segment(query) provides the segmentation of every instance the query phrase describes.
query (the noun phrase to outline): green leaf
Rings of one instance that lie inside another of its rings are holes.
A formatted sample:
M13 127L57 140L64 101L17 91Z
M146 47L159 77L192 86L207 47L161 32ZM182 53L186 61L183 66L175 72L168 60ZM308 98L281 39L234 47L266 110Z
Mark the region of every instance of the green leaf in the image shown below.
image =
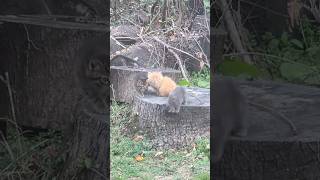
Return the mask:
M305 48L304 47L303 43L300 41L296 39L293 39L289 42L297 48L301 49Z
M283 46L287 46L288 42L288 33L284 32L283 34L282 32L281 38L281 42Z
M180 86L190 86L190 83L186 80L184 79L178 82L179 87Z
M274 49L278 49L279 47L279 43L281 42L277 39L273 39L269 42L268 46L269 48Z
M210 82L202 80L199 80L197 83L198 86L204 88L209 88L210 86Z
M304 80L305 77L310 73L311 73L311 69L307 66L304 66L300 64L286 63L282 63L280 67L280 71L282 76L290 81L296 81L296 80L300 81Z
M253 65L248 64L241 61L239 59L235 60L226 60L221 64L217 67L217 70L223 74L233 76L250 76L255 78L259 76L259 70Z
M306 49L306 52L310 53L310 55L318 55L320 58L320 47L318 46L313 46L311 47Z

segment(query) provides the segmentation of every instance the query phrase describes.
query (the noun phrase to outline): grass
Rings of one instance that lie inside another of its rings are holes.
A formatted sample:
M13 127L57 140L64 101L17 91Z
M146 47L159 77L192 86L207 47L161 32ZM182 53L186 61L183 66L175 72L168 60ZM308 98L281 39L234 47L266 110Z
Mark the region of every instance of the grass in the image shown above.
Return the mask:
M199 139L194 148L179 151L169 150L160 152L152 149L148 139L136 140L134 137L139 134L136 117L132 115L130 105L120 104L113 102L111 108L111 137L110 142L111 173L112 179L128 179L132 178L147 179L159 179L163 178L176 179L187 179L204 180L209 179L209 158L208 139ZM18 134L15 125L11 125L8 131L8 138L5 142L0 142L0 177L11 179L55 179L54 175L65 162L65 156L60 154L63 147L64 148L61 135L52 131L33 137L24 137ZM192 84L199 85L199 80L208 83L210 79L208 69L198 73L194 73L192 79ZM134 158L140 154L144 160L138 161Z
M110 149L111 155L111 175L112 179L119 179L119 180L132 178L145 179L165 178L176 179L206 179L209 171L209 158L208 139L199 139L196 144L195 148L187 150L176 151L172 150L160 151L153 150L146 138L137 141L134 137L140 134L138 131L128 133L124 133L128 127L135 127L131 124L135 124L134 116L131 115L131 109L129 105L113 102L111 109L111 145ZM143 155L143 160L138 161L134 158L139 155Z
M64 161L63 156L59 152L63 145L60 135L52 131L45 133L40 134L40 136L32 137L26 137L22 136L16 131L15 127L9 127L7 140L0 142L0 177L10 179L51 179L53 174L62 165Z

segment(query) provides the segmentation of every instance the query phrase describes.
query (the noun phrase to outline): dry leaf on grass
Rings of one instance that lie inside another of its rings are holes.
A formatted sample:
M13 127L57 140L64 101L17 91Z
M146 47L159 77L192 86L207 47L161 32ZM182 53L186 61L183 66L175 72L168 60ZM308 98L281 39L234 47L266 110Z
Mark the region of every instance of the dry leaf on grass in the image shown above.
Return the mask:
M162 155L163 153L164 152L160 151L156 153L155 156L156 157Z
M145 158L141 155L137 155L135 158L136 162L137 160L138 162L143 160Z
M136 135L133 139L133 141L138 142L138 141L142 141L144 139L143 136L139 135Z

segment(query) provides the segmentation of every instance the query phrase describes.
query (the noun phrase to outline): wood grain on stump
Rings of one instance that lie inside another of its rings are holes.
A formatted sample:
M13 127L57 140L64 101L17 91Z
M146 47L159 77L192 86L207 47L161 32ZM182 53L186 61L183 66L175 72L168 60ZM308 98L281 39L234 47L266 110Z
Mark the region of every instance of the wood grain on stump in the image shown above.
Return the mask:
M111 73L110 74L110 80L112 89L111 90L111 98L117 101L121 102L132 103L135 96L139 95L135 88L134 82L135 76L139 73L144 73L156 71L160 71L166 76L170 76L173 80L177 81L180 76L180 72L176 70L170 69L138 68L132 68L124 66L111 66L110 69Z
M238 180L263 179L320 179L320 115L319 111L320 103L320 89L318 88L290 84L286 84L264 81L236 81L240 86L243 92L249 99L252 102L258 103L272 108L288 117L297 127L298 135L293 136L289 125L282 120L270 114L251 105L249 107L249 112L247 116L250 126L248 130L248 136L244 138L233 138L227 143L222 161L212 166L215 179L234 179Z
M75 60L78 53L80 42L87 37L93 37L100 36L104 33L94 31L59 29L36 26L29 26L25 27L19 24L6 23L1 25L8 30L0 32L1 40L9 44L13 44L13 46L1 47L1 56L5 57L4 61L8 64L8 68L3 70L8 71L14 94L14 102L18 124L23 126L36 128L64 130L68 126L72 125L70 113L76 104L76 98L79 92L75 82L74 74L76 65ZM25 35L26 27L29 35L35 47L28 48L28 39Z
M109 128L109 111L97 113L92 111L90 105L90 100L86 97L79 101L78 105L74 114L74 118L75 122L74 129L70 137L70 148L68 152L68 157L61 173L58 179L64 179L66 180L74 178L84 180L88 179L97 180L102 180L109 179L109 167L110 163L109 158L109 139L110 135ZM83 167L85 162L88 167Z
M186 104L182 106L178 114L168 113L166 107L168 97L149 96L139 97L135 98L134 107L134 111L138 116L140 130L148 136L152 142L154 148L160 149L165 148L169 148L178 149L192 144L196 138L204 136L209 136L210 114L210 89L194 88L187 88L187 95Z

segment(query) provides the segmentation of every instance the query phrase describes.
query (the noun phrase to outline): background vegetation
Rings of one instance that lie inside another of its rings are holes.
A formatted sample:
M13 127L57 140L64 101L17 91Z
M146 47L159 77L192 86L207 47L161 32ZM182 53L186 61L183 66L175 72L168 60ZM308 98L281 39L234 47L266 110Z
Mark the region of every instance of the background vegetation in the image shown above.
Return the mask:
M270 14L276 14L280 18L285 19L287 23L283 26L288 26L281 32L277 31L277 33L266 32L260 33L254 31L255 27L249 31L244 24L253 24L258 17L248 18L249 15L239 14L240 7L235 8L234 6L230 7L231 11L234 13L233 20L237 26L237 31L241 38L241 42L245 48L245 54L249 54L251 59L249 63L245 61L234 45L234 41L227 39L225 46L224 62L218 66L218 72L228 75L245 77L246 78L264 79L319 86L320 80L320 73L319 69L320 61L320 27L319 14L314 13L319 11L319 1L312 0L306 1L297 1L288 1L287 8L284 14L274 12L266 7L260 7L256 4L251 4L249 11L255 8ZM228 35L233 34L227 27ZM264 26L273 26L273 24L268 24ZM222 15L218 14L219 18Z

